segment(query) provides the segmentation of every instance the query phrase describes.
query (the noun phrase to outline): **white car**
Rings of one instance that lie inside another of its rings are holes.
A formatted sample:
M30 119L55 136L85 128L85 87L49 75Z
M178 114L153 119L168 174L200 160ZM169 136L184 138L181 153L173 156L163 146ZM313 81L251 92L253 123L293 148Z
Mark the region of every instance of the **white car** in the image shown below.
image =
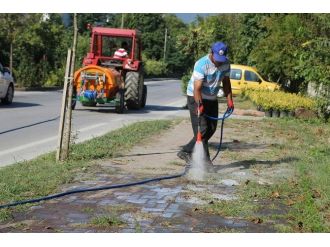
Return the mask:
M4 68L0 62L0 98L2 103L8 105L12 103L14 95L14 79L9 69L5 67Z

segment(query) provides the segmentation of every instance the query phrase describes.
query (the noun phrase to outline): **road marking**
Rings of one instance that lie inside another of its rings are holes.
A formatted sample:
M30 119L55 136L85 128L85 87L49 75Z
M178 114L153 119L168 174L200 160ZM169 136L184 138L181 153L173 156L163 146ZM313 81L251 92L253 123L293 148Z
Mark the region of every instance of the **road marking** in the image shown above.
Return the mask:
M98 124L97 124L85 127L77 130L77 131L82 132L89 131L89 130L97 128L108 125L108 123L100 123Z
M180 105L181 107L184 105L181 105L186 103L186 98L182 99L181 99L165 105L166 106L176 106Z
M0 156L5 155L16 152L26 149L30 148L53 141L57 140L58 136L51 136L53 137L46 138L42 140L31 142L27 144L21 145L17 147L0 151ZM109 123L101 123L97 124L85 127L77 130L77 131L82 132L88 131L92 129L99 128L99 127L107 125Z

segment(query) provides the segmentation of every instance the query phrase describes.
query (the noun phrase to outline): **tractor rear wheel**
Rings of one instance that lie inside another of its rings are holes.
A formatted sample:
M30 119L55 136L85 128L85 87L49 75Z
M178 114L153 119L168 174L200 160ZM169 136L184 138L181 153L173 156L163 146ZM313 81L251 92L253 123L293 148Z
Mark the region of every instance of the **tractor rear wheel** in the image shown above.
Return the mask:
M73 88L73 92L71 104L71 109L74 110L75 110L77 99L77 95L76 88Z
M126 73L125 86L126 91L125 94L125 98L126 104L128 109L139 109L142 107L143 103L143 86L144 82L142 73L140 72L136 72L130 71Z

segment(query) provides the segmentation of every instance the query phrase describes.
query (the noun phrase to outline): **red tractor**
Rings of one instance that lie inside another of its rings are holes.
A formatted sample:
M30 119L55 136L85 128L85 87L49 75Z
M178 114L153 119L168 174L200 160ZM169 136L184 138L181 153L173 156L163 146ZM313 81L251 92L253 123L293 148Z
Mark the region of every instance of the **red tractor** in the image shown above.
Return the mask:
M92 33L90 49L83 61L84 67L75 72L74 79L74 98L82 103L83 106L96 106L97 103L102 104L108 103L115 106L116 112L121 113L125 110L125 105L129 109L139 109L144 107L146 103L147 93L147 88L144 84L142 60L141 57L141 34L138 30L109 28L101 27L93 27Z

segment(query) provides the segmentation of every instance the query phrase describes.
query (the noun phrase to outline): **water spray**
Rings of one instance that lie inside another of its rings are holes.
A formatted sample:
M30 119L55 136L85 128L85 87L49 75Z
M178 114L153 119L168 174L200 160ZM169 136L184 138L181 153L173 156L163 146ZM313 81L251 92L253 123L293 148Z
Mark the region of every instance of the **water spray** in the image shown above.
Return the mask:
M205 158L206 156L203 143L202 142L201 124L201 120L200 117L202 113L201 110L201 103L197 102L197 113L198 123L197 130L196 141L192 155L191 168L190 172L189 173L189 177L193 180L203 180L205 175L206 170L205 163Z
M196 141L198 143L202 142L202 137L200 123L200 114L201 116L200 107L200 102L198 102L197 105L197 111L198 123L198 127Z

